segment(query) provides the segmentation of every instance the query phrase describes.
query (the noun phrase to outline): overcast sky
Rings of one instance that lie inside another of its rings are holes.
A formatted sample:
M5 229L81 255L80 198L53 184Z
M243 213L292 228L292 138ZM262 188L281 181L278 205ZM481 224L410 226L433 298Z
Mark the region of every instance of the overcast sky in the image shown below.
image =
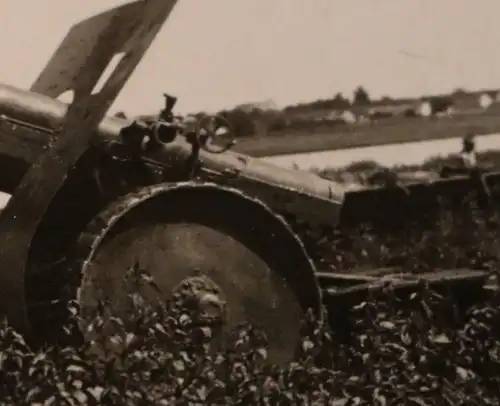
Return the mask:
M357 85L362 84L374 95L412 96L432 92L448 91L458 87L473 88L500 87L500 0L184 0L179 1L170 18L116 103L114 110L123 109L133 114L155 111L162 107L162 92L167 91L179 96L179 111L212 111L239 103L271 99L281 105L331 96L340 91L349 96ZM1 0L0 48L2 55L0 66L0 81L28 88L72 24L95 13L125 2L114 0Z

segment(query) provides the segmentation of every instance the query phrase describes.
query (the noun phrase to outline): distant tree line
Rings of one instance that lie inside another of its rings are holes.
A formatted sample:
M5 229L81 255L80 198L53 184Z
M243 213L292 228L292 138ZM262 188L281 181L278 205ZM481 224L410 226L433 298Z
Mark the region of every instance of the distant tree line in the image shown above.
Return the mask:
M393 99L387 96L374 100L364 86L359 86L354 90L350 100L341 93L337 93L332 97L288 106L282 109L270 109L257 106L246 105L220 111L218 113L230 122L237 137L245 137L257 135L266 135L270 133L278 133L284 130L291 131L295 130L304 131L310 130L314 125L326 125L330 128L345 127L355 121L362 121L367 118L371 122L385 119L397 115L407 117L415 117L423 114L417 111L417 101L426 102L427 114L433 116L449 113L454 105L454 98L462 97L468 93L462 89L457 89L450 95L442 95L423 97L419 99L408 99L406 107L403 99ZM351 121L347 121L344 113L352 114ZM124 112L116 113L116 117L125 117ZM198 112L193 116L201 116L206 113Z
M340 113L350 112L356 122L366 120L373 122L397 116L408 118L423 116L429 116L433 117L442 115L451 114L455 105L455 99L469 94L460 88L449 95L440 95L426 96L414 99L393 99L387 96L374 100L363 86L359 86L354 90L351 100L341 93L337 93L331 98L288 106L281 110L264 110L257 108L251 110L238 108L219 112L232 123L237 136L242 137L272 133L278 133L284 129L288 131L299 130L308 130L318 125L326 125L330 128L346 128L351 125L352 121L348 121ZM325 114L329 110L333 113L325 119ZM427 111L420 111L423 105ZM315 117L324 117L315 121Z
M242 137L256 135L269 132L276 132L286 129L304 129L311 126L307 120L292 120L293 114L302 111L313 111L321 109L328 109L341 111L349 109L353 106L367 106L371 101L368 91L360 85L354 92L352 102L341 93L337 93L333 98L329 99L317 100L312 102L285 107L283 110L265 110L258 107L252 108L244 107L246 108L237 107L233 109L223 110L218 113L228 120L232 124L233 129L237 136Z
M289 112L304 110L327 109L337 110L348 109L354 106L365 106L371 104L371 98L367 90L362 86L358 86L353 93L352 102L341 93L337 93L333 98L327 99L321 99L311 102L293 105L287 107L283 110Z

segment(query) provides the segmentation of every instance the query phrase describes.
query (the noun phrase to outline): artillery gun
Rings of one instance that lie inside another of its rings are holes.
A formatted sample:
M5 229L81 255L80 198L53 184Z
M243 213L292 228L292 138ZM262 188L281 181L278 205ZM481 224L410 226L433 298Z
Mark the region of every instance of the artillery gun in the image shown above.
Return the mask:
M120 316L127 312L127 285L124 279L125 270L137 265L153 277L159 291L146 294L168 300L190 290L203 310L212 309L230 327L247 320L261 327L268 337L272 359L285 360L294 352L304 311L311 309L321 318L321 304L342 310L340 304L360 300L390 274L393 285L401 291L412 290L423 278L430 283L460 289L482 288L489 273L482 269L451 269L403 276L402 270L373 261L360 270L336 258L343 253L353 253L361 224L382 235L389 233L399 239L407 231L411 218L421 226L433 223L439 194L453 195L454 187L421 185L411 186L414 190L369 188L352 190L309 173L276 167L258 159L232 152L231 124L219 116L210 116L193 123L174 119L173 110L176 99L167 95L165 108L155 120L135 120L106 116L109 108L174 7L175 0L137 0L75 24L29 91L6 85L0 86L0 191L13 195L0 216L0 312L21 332L51 340L50 332L67 317L66 306L69 300L78 300L83 318L88 317L104 294ZM109 62L117 52L126 54L99 92L93 90ZM310 241L312 234L315 240L322 236L335 258L326 264ZM75 96L69 105L56 99L70 89ZM226 137L217 137L216 125L226 127Z

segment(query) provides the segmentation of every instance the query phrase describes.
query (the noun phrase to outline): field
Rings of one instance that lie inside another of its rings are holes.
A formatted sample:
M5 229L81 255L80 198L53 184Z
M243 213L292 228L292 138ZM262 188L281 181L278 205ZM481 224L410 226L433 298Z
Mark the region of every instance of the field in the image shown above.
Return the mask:
M144 307L140 297L134 296L136 309L127 327L118 319L111 319L118 332L109 337L104 329L101 315L91 325L97 334L95 342L82 346L63 346L38 349L30 348L21 336L6 325L0 330L0 405L311 405L421 406L444 405L500 405L500 296L495 295L471 309L465 317L460 317L455 303L447 296L440 295L423 286L404 307L389 289L374 294L352 309L349 316L355 329L348 343L341 331L333 330L309 317L304 320L301 343L295 360L286 365L269 365L266 361L265 338L253 326L243 326L234 333L234 341L223 351L213 352L208 342L211 335L210 328L196 326L191 313L184 309L167 309L164 304ZM481 156L482 161L499 162L498 155ZM77 321L76 316L64 331L70 336ZM433 161L426 163L425 168L437 168L442 162ZM420 259L409 253L409 259L418 267ZM443 253L449 248L445 239L440 249ZM146 274L142 283L153 283ZM498 237L496 231L489 237L493 240Z
M329 125L322 125L312 126L306 130L294 130L273 133L259 137L245 137L238 140L235 151L259 157L286 154L321 151L415 141L461 137L468 131L473 131L479 134L490 134L500 132L500 112L496 110L488 110L483 113L471 114L458 114L452 117L426 118L387 119L379 123L344 126L334 130Z

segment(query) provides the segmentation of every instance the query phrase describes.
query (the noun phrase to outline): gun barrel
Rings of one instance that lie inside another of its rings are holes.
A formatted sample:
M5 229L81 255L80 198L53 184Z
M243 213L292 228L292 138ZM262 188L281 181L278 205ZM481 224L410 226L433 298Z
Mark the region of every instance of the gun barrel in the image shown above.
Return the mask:
M47 129L55 128L61 124L66 114L68 106L66 103L37 93L19 89L10 85L0 84L0 115L11 117ZM99 136L106 138L113 138L117 137L121 129L132 122L126 119L107 116L102 122L99 127Z
M331 223L335 221L347 191L344 185L321 178L314 174L278 167L259 159L231 152L216 154L201 150L200 155L203 171L207 174L212 173L234 175L228 183L233 185L275 204L293 213L301 213L309 217L315 215L319 216L318 222L323 223L326 217L330 217ZM61 125L68 108L67 103L42 95L10 86L0 84L0 190L11 194L26 171L49 142L52 131ZM97 142L119 139L120 131L131 124L131 120L107 116L98 127ZM170 155L159 153L153 157L145 156L160 163L169 161ZM183 149L190 148L184 140L179 140L179 146ZM332 204L339 209L332 212ZM16 126L16 121L23 124Z
M0 191L11 194L19 183L29 167L44 150L51 138L51 132L59 127L63 121L68 108L66 103L40 94L24 90L8 85L0 84ZM98 130L99 136L97 140L116 139L122 128L130 124L129 120L111 117L106 117L101 123Z

